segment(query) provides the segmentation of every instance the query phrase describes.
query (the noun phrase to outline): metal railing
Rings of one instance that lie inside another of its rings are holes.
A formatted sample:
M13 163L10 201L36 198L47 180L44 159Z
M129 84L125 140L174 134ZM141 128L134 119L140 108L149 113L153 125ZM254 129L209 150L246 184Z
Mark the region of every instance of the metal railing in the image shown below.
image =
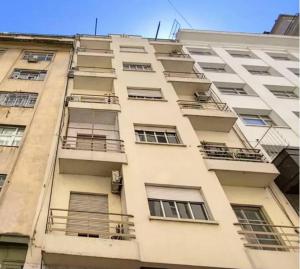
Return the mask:
M67 97L67 100L70 102L77 102L92 103L96 103L113 104L119 104L119 100L117 96L111 95L95 95L77 94L72 94L71 96Z
M211 110L230 111L230 110L226 103L210 101L196 101L182 100L178 100L178 105L183 109L196 109Z
M241 238L244 242L244 246L249 248L256 249L264 250L287 251L298 251L299 247L299 228L295 226L277 225L258 223L234 223L242 228L238 233L243 236Z
M241 161L262 162L266 162L266 160L264 156L259 149L239 148L223 146L220 146L212 144L203 144L199 146L201 154L205 157L203 158L213 159L230 160Z
M89 237L96 238L120 240L129 240L135 238L134 232L135 232L134 228L133 215L122 214L101 212L79 211L64 209L59 209L53 208L49 210L47 222L46 231L47 233L58 232L64 233L65 235L72 236Z
M79 52L93 52L98 53L109 54L113 54L113 50L109 49L98 49L92 48L82 47L78 47L77 50Z
M206 79L206 75L205 77L204 73L192 72L182 72L168 71L164 71L164 75L167 77L172 77L189 78L193 78Z
M74 67L73 66L73 70L86 72L99 73L108 73L115 74L115 69L113 68L94 67L78 66Z
M155 53L156 57L164 57L179 58L186 58L191 59L190 55L188 54L183 53L179 52L172 52L170 53Z
M62 139L62 148L64 149L79 150L94 151L115 152L120 152L120 153L124 152L124 144L123 140L102 138L100 136L102 135L94 135L90 134L92 135L76 136L64 136Z

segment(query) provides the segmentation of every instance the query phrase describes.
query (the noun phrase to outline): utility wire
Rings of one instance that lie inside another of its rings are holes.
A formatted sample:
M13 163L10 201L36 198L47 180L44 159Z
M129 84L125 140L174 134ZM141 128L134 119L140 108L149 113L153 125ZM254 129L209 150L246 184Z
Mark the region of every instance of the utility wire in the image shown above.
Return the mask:
M190 28L194 28L192 26L187 20L179 11L173 4L171 1L172 0L168 0L168 1L171 6L180 17L188 24Z

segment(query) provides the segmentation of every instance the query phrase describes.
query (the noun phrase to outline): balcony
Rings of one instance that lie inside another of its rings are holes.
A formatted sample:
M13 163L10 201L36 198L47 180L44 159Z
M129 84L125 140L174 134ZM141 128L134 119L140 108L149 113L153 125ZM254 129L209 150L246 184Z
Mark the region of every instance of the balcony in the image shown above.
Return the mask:
M119 268L121 260L122 262L122 267L136 268L132 266L139 260L139 253L137 244L135 240L133 216L124 214L78 211L71 211L67 209L58 209L52 208L49 212L43 249L43 260L46 265L58 265L63 266L91 268L100 264L105 264L105 268Z
M225 103L210 101L197 101L177 100L178 104L181 109L183 115L188 117L195 130L219 131L222 132L229 132L232 128L237 119L237 117L233 114Z
M254 264L254 268L277 269L287 268L292 269L298 269L299 233L299 227L293 226L282 225L264 224L255 222L250 224L236 223L234 224L242 228L238 232L240 235L245 248L247 248L247 253Z
M155 53L157 60L160 60L165 70L169 70L181 72L182 71L191 70L192 72L194 64L194 60L190 57L190 55L179 52L172 52L170 53Z
M240 186L261 187L266 187L275 179L279 172L273 164L266 162L265 158L258 149L236 148L224 146L219 146L214 144L204 143L199 146L201 154L205 160L205 163L208 169L215 172L221 184L226 185Z
M113 68L91 67L80 66L72 68L74 69L74 89L82 89L91 90L108 91L106 90L112 91L113 87L113 80L116 79L115 69Z
M119 101L117 96L111 95L97 95L75 94L71 94L73 95L67 97L66 101L69 108L70 109L95 109L113 111L120 111Z
M191 93L197 91L201 91L203 92L209 90L211 83L205 76L203 73L191 72L184 72L168 71L164 71L164 75L165 75L167 81L171 83L176 91L177 92L184 92Z
M119 135L118 118L118 113L114 111L83 109L73 108L69 110L68 122L66 126L65 134L61 140L61 147L59 151L59 169L60 173L77 174L91 175L110 176L112 170L120 170L123 164L127 164L127 158L124 149L124 145Z
M114 57L113 52L113 50L107 49L99 49L83 47L79 47L78 49L77 47L77 64L78 66L87 67L97 67L108 68L112 68L112 58Z

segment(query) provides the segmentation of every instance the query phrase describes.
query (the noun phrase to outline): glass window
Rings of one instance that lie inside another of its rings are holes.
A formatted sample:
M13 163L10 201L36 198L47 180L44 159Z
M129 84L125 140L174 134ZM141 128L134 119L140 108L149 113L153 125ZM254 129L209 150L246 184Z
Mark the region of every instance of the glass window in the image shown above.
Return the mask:
M17 146L19 145L23 135L25 128L23 127L14 127L6 126L2 125L1 127L0 125L0 145L5 146Z
M131 63L123 63L123 69L129 71L152 71L152 67L151 64L147 64Z
M266 126L276 126L277 124L267 115L250 115L240 114L240 116L243 122L247 125L251 125Z
M225 68L226 67L202 67L203 70L209 72L214 72L225 73L227 72Z
M163 204L165 215L165 217L171 217L178 218L177 210L175 204L175 202L173 201L164 201L162 202Z
M37 94L35 93L23 93L5 92L0 92L0 106L20 107L33 107L37 99Z
M194 218L196 219L200 219L207 220L208 218L208 217L204 208L204 204L202 203L192 203L190 204L193 214Z
M187 219L192 219L191 211L189 206L188 202L176 202L178 210L180 217L180 218Z
M177 135L176 131L172 132L168 132L164 131L163 132L164 128L160 128L163 130L161 131L157 130L153 131L147 130L148 131L140 130L135 130L136 140L139 142L158 143L166 144L164 143L172 144L179 144L181 143ZM159 128L154 128L157 129Z
M218 88L222 94L235 95L248 95L248 94L245 90L244 88L240 87L220 87Z
M54 55L54 53L42 52L35 52L25 51L23 57L24 60L33 61L51 61Z
M287 98L292 99L296 99L299 97L292 91L283 91L285 90L279 91L275 90L271 90L272 93L276 96L280 98Z
M161 206L161 202L158 200L149 199L148 201L149 205L150 212L151 216L159 216L163 217L163 214Z
M43 70L32 70L18 69L14 69L14 70L10 77L11 79L28 80L35 80L40 81L44 80L46 75L47 71Z
M163 99L163 97L160 89L146 89L132 88L128 88L128 96L129 98L140 99L154 100L158 100Z

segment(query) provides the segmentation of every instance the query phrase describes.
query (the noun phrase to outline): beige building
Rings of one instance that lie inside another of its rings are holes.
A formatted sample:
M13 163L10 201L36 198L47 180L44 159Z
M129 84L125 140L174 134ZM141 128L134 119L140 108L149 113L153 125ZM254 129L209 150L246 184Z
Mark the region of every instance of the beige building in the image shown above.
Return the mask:
M55 136L52 134L53 148L49 154L48 166L44 174L43 189L36 207L36 214L31 217L31 235L24 268L71 269L93 268L104 269L144 269L157 268L180 269L267 269L298 268L297 237L297 216L273 182L279 173L276 167L268 162L260 150L252 148L235 124L238 116L211 91L211 81L202 73L194 71L195 62L184 50L182 43L169 40L151 40L137 36L118 35L104 36L81 36L76 36L75 53L69 73L64 105L54 131L59 137L56 155L55 146Z
M0 268L22 268L32 233L34 219L41 193L45 187L45 183L50 175L53 164L51 164L52 155L55 151L58 137L57 130L64 100L64 95L67 81L66 77L72 50L73 39L68 37L13 34L0 34Z

